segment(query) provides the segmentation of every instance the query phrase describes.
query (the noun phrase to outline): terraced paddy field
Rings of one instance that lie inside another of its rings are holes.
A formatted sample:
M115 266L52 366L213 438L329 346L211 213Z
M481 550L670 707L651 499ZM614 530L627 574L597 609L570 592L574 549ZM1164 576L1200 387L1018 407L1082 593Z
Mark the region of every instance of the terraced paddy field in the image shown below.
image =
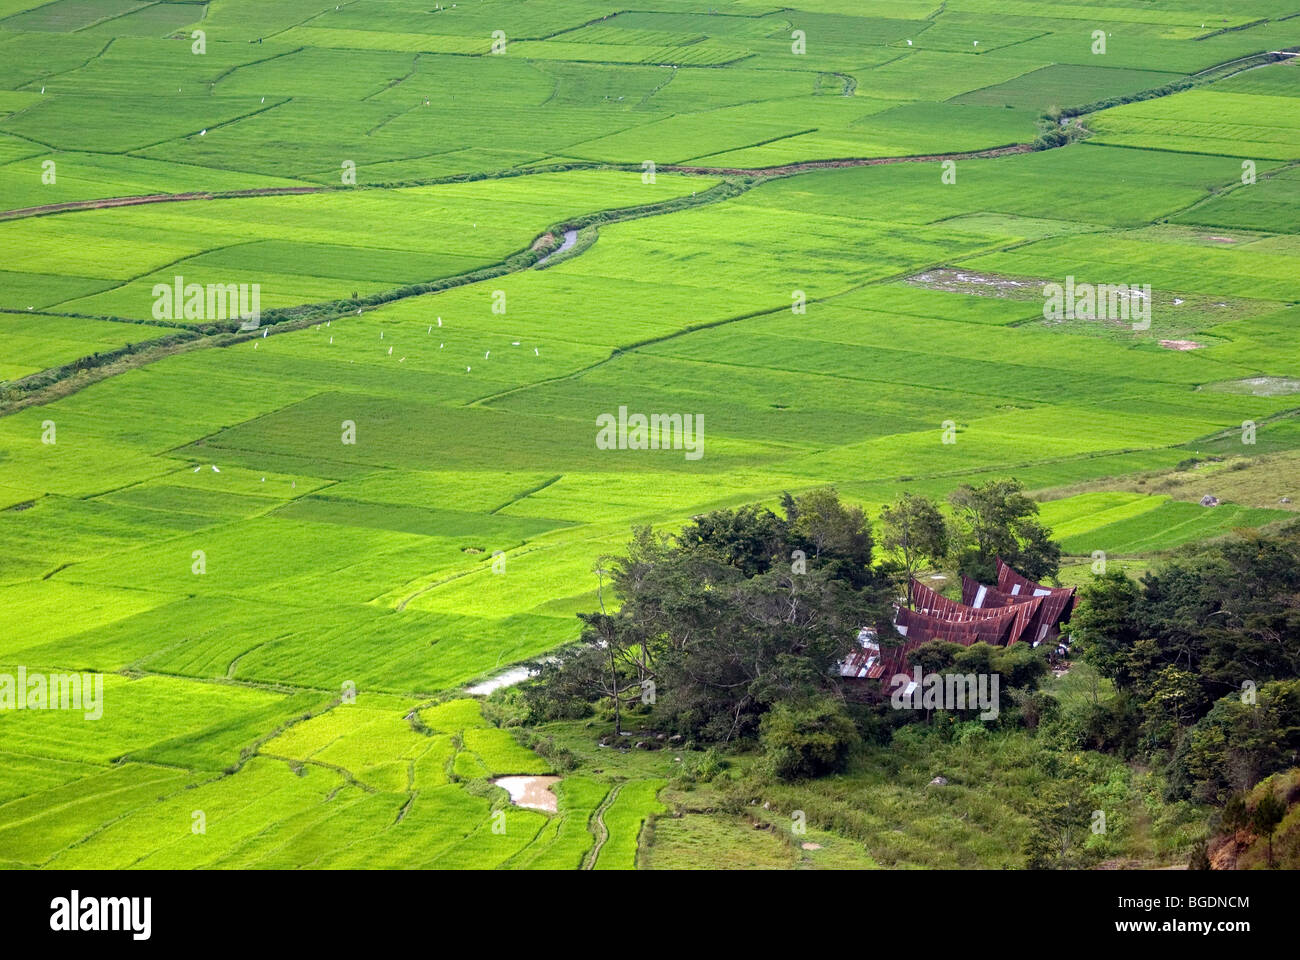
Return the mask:
M680 866L725 842L750 866L993 866L997 808L974 805L954 854L923 838L924 818L869 848L828 832L811 851L735 836L752 825L700 810L666 826L673 759L607 765L595 754L566 771L489 721L464 688L569 642L597 600L594 564L642 523L671 528L704 511L832 485L872 513L906 489L942 497L958 483L1013 474L1037 492L1067 554L1144 558L1197 539L1285 520L1289 452L1300 447L1296 392L1223 387L1300 379L1300 64L1300 16L1279 0L1115 6L982 0L809 0L797 7L659 0L633 12L596 0L424 2L0 0L0 604L0 673L103 673L103 713L0 710L0 864L11 867L323 867L616 868ZM1150 322L1045 318L1042 286L1071 283L1150 285ZM701 417L696 449L602 449L596 418L620 412ZM1266 456L1274 466L1247 484L1205 482L1225 504L1203 509L1182 477L1169 490L1137 485L1198 459ZM513 806L494 779L559 774L555 813ZM258 289L258 327L183 292L175 284Z

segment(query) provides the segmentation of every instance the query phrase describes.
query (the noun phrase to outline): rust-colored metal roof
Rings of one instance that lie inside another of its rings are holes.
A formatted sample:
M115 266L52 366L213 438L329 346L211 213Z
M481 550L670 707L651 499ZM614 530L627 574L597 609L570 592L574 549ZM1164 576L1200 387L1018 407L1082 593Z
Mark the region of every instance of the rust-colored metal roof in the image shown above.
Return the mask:
M1038 616L1041 598L1028 596L1016 599L1013 603L993 604L981 606L966 602L966 577L963 581L963 602L952 601L916 580L912 581L913 604L917 611L950 622L957 623L1004 617L1011 607L1015 619L1010 628L1006 642L1010 644L1026 639Z
M911 641L918 638L921 643L931 640L942 640L969 645L980 641L996 645L1006 645L1018 618L1018 608L1011 607L1001 611L987 611L988 615L966 619L951 619L901 607L895 621L896 629Z
M1038 598L1041 604L1034 621L1021 638L1026 640L1040 641L1069 620L1077 600L1075 588L1057 588L1047 587L1028 579L1003 562L1000 557L996 559L998 575L998 586L994 587L981 584L963 575L963 602L977 608L998 608L1026 603Z
M859 647L840 662L840 675L846 678L891 680L897 674L911 674L910 657L920 645L937 639L969 646L977 642L999 645L1043 640L1051 629L1068 620L1076 601L1075 588L1048 588L1027 579L997 558L998 587L986 586L963 574L962 579L962 602L953 601L913 578L910 592L916 609L899 607L894 623L902 642L892 645L877 642L873 631L864 630L859 637Z

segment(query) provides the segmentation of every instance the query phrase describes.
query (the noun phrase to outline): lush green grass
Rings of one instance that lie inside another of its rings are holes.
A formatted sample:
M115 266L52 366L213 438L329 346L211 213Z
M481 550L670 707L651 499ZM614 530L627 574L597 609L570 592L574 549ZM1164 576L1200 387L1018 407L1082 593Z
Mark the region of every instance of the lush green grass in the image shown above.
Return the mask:
M715 869L719 863L725 863L729 869L789 869L798 858L793 848L770 830L756 830L742 819L718 814L696 814L677 818L663 817L655 821L654 842L647 854L647 866L653 869Z
M623 784L614 800L603 812L603 822L609 834L595 861L594 869L630 869L637 866L637 855L642 830L648 818L667 809L655 797L665 783L664 779L631 780Z

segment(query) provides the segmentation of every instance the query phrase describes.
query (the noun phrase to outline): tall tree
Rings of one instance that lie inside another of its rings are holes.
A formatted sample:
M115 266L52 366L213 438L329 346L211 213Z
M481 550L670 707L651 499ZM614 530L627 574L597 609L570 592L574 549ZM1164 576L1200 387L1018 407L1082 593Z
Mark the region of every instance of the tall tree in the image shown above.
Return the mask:
M1259 799L1251 817L1251 827L1254 832L1267 838L1268 849L1267 860L1269 868L1275 867L1273 843L1274 832L1287 813L1287 804L1275 794L1273 790L1267 789Z
M954 512L953 557L960 571L985 582L996 579L995 559L998 555L1028 578L1039 581L1055 577L1059 571L1061 549L1051 538L1051 531L1037 520L1039 510L1036 502L1023 493L1023 485L1018 479L991 479L982 484L963 484L953 491L948 498Z
M790 548L801 548L810 553L813 560L830 571L835 578L846 581L856 589L861 589L873 582L872 561L873 540L870 522L861 507L843 504L833 486L810 491L798 497L784 496Z
M947 523L937 505L929 498L908 492L903 494L895 503L884 508L880 516L882 527L882 546L899 556L907 583L907 601L909 608L913 606L912 581L916 573L923 565L936 563L948 554L949 540Z

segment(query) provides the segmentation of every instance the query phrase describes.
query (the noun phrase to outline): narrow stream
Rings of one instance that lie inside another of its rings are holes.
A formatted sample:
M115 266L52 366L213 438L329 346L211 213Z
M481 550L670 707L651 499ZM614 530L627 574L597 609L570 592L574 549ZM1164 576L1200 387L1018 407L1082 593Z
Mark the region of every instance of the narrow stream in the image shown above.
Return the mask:
M541 266L557 254L571 249L576 243L578 232L575 228L564 232L562 244L556 249L551 251L538 260L535 266Z

